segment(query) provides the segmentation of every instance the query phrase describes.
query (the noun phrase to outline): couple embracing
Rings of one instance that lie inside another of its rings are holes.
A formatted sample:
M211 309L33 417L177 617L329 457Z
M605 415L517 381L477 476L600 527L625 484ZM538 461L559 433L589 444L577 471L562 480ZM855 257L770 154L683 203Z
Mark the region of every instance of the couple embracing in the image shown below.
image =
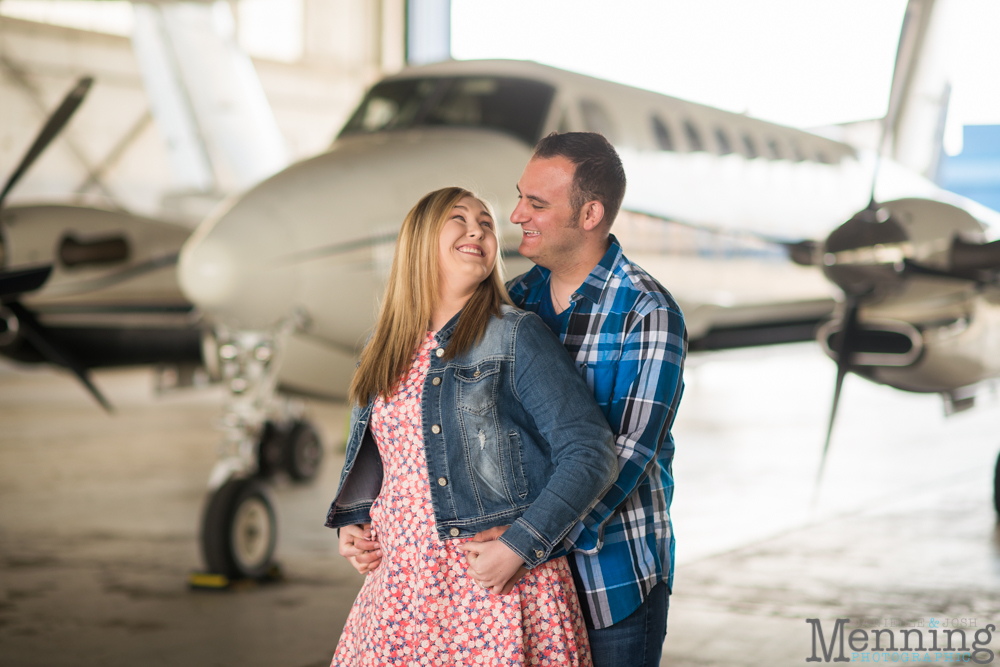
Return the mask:
M625 257L610 229L624 197L626 178L619 155L603 135L565 132L541 139L517 184L519 199L510 221L523 227L519 252L537 266L504 285L494 216L489 205L469 191L453 187L432 192L419 201L404 220L377 321L351 386L352 413L345 466L326 524L339 529L340 551L366 578L339 641L332 665L658 665L665 633L674 558L674 541L669 515L673 489L671 428L683 388L682 371L687 343L682 313L666 289Z

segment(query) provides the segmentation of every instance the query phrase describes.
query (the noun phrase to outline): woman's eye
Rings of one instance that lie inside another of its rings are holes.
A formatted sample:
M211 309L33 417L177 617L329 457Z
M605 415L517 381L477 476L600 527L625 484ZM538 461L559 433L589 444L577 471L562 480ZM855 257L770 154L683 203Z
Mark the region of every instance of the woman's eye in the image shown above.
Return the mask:
M492 221L487 220L483 220L481 224L487 227L492 229L493 225Z

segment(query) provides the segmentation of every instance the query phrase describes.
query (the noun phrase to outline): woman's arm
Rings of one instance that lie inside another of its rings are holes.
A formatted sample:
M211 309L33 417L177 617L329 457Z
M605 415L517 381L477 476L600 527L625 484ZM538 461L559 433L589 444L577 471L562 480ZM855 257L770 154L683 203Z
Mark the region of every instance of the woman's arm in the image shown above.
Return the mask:
M515 328L515 356L513 374L515 396L534 421L542 437L549 443L554 473L531 506L501 537L500 541L522 558L526 567L531 568L547 560L569 531L594 505L616 479L618 470L613 434L590 389L575 367L564 347L535 314L527 312Z

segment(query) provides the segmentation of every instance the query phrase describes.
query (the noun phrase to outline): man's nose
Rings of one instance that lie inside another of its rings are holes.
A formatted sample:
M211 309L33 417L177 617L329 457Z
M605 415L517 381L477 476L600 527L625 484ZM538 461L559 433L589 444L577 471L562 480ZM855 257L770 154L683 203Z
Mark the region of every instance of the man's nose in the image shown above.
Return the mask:
M525 209L525 204L524 200L519 200L511 214L510 221L514 224L524 224L528 219Z

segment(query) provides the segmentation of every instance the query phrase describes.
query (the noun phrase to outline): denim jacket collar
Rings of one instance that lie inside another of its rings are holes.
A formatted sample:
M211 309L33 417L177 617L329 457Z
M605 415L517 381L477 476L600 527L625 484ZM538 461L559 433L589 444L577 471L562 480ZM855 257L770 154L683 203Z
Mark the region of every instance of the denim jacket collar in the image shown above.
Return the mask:
M459 318L464 307L457 313L434 335L439 347L446 347L457 325Z
M616 237L611 233L609 237L610 243L609 247L602 258L574 294L587 299L595 304L600 303L616 266L622 257L622 248ZM536 264L521 280L526 292L530 292L548 280L551 272L547 269Z

